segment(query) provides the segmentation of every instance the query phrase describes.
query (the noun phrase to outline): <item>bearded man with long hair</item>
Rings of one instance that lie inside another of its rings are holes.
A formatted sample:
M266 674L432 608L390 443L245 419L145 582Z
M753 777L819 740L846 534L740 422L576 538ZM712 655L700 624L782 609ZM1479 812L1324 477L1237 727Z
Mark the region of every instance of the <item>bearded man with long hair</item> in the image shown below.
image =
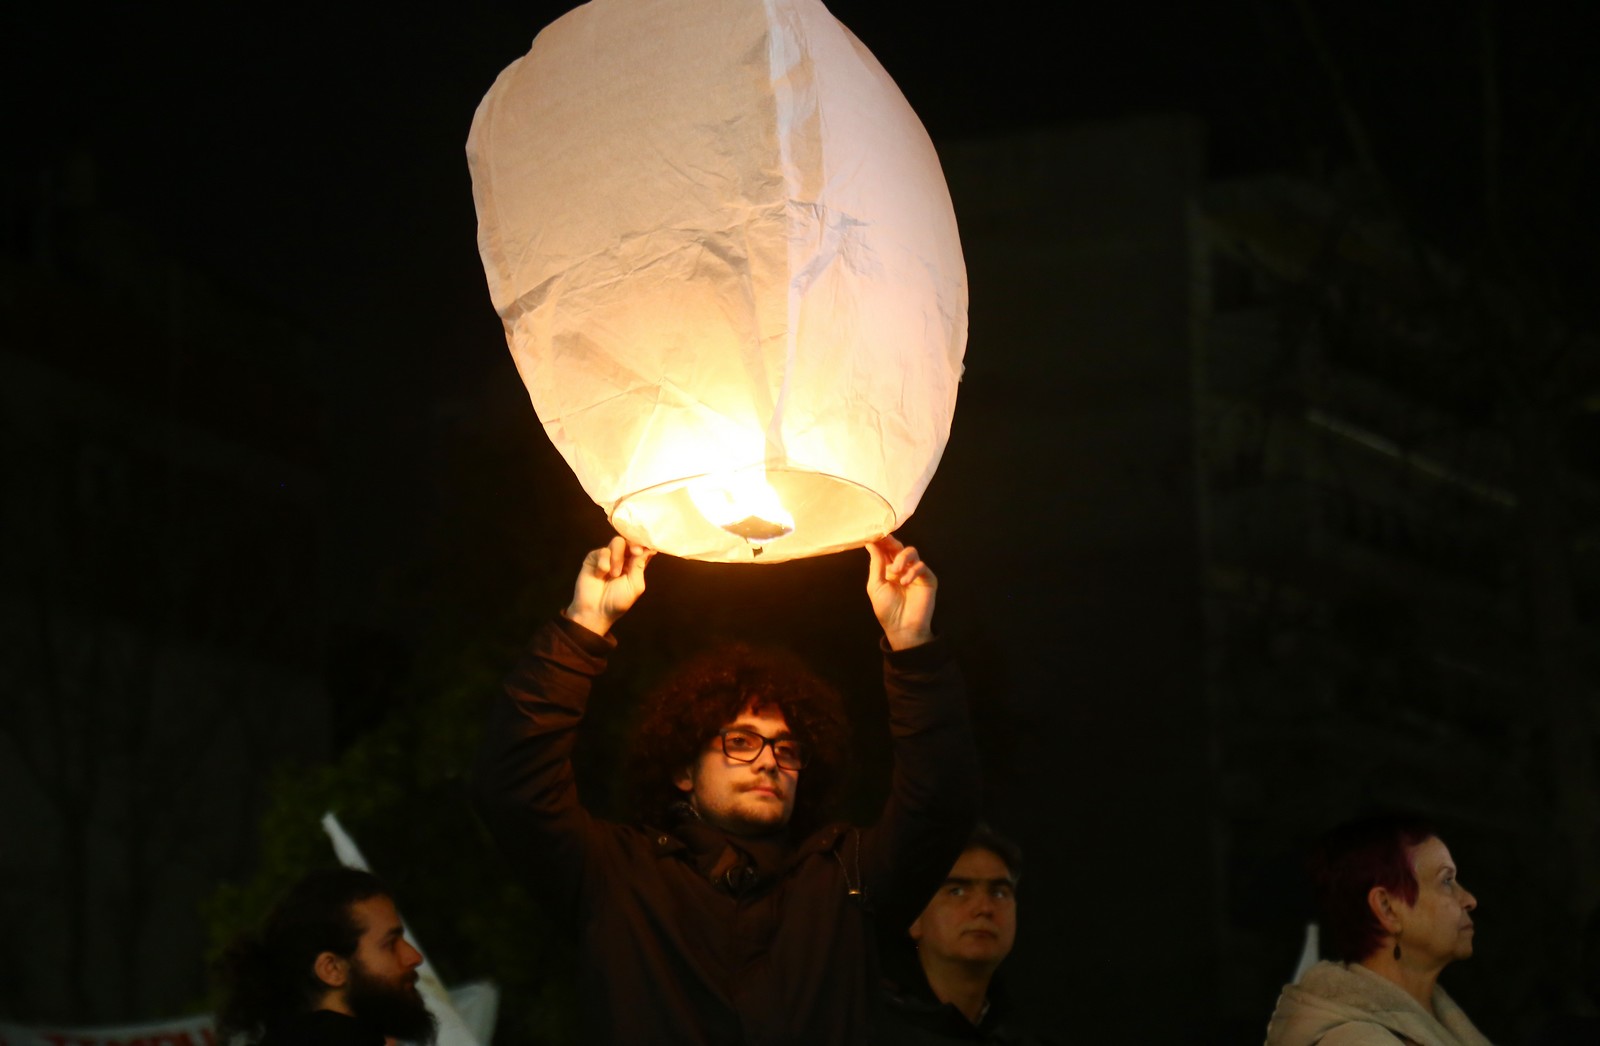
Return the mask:
M311 871L292 886L271 909L258 930L238 936L226 949L214 970L226 994L217 1014L220 1042L239 1039L265 1046L382 1046L394 1038L424 1045L433 1042L437 1025L416 988L422 956L406 938L395 904L379 880L365 871L340 867Z

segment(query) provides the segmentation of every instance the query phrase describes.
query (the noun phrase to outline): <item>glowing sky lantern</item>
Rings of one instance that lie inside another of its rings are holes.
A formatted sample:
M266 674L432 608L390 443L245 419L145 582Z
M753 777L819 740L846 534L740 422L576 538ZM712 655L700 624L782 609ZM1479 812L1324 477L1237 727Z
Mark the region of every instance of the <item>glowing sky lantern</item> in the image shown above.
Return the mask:
M967 280L949 194L928 135L890 78L861 43L815 0L592 0L543 29L528 54L503 71L478 108L468 143L484 267L514 358L544 427L587 491L626 538L681 557L730 562L773 562L858 546L899 527L925 492L948 438L966 339Z

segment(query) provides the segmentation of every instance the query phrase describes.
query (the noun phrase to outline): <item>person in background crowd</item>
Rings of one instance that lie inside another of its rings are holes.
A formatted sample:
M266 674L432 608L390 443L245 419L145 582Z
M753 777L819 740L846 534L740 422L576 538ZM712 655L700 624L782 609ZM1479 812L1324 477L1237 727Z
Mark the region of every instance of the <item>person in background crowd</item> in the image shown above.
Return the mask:
M996 972L1012 950L1017 929L1016 890L1022 867L1021 848L986 825L979 825L937 892L911 926L904 941L886 943L884 991L879 1040L885 1046L935 1046L946 1043L986 1043L995 1046L1028 1046L1042 1042L1011 1023L1005 994L995 982Z
M436 1023L416 988L422 956L407 940L395 904L377 878L366 872L342 867L313 871L298 881L272 909L258 932L238 937L223 954L217 972L227 995L217 1013L219 1042L229 1042L237 1035L264 1046L380 1046L394 1038L424 1045L434 1042Z
M1268 1026L1267 1046L1486 1046L1488 1042L1437 982L1446 965L1473 955L1475 896L1459 881L1454 858L1429 824L1418 816L1389 814L1343 824L1324 837L1313 852L1310 864L1324 939L1336 960L1319 962L1283 991Z

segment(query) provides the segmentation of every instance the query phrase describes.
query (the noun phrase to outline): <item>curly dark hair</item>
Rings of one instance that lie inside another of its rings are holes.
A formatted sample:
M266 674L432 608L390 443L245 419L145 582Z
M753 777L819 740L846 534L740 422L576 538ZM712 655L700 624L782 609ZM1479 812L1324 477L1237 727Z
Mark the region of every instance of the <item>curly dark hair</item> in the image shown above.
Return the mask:
M687 660L645 698L629 761L629 776L637 811L646 822L664 823L670 806L684 798L673 783L673 777L696 760L704 744L753 704L759 708L777 707L795 737L809 750L810 760L802 771L789 828L801 835L823 824L843 788L849 759L849 732L840 694L789 651L734 643L710 649Z
M342 867L315 869L293 884L272 908L258 931L234 938L212 969L227 994L218 1010L219 1040L225 1042L239 1034L258 1038L269 1021L311 1009L329 988L312 970L317 956L324 950L346 958L355 954L364 930L351 910L356 903L389 893L376 877L364 871Z

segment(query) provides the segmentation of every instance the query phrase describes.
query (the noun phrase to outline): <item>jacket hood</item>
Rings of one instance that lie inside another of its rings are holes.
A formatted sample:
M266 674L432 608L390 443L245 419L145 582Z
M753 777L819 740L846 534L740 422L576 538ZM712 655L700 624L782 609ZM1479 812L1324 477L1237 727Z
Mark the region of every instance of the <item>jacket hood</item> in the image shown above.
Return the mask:
M1297 984L1285 987L1268 1027L1267 1046L1313 1046L1334 1028L1351 1023L1363 1024L1417 1046L1491 1046L1442 989L1435 988L1434 1004L1437 1020L1398 986L1360 965L1323 961L1311 967Z

